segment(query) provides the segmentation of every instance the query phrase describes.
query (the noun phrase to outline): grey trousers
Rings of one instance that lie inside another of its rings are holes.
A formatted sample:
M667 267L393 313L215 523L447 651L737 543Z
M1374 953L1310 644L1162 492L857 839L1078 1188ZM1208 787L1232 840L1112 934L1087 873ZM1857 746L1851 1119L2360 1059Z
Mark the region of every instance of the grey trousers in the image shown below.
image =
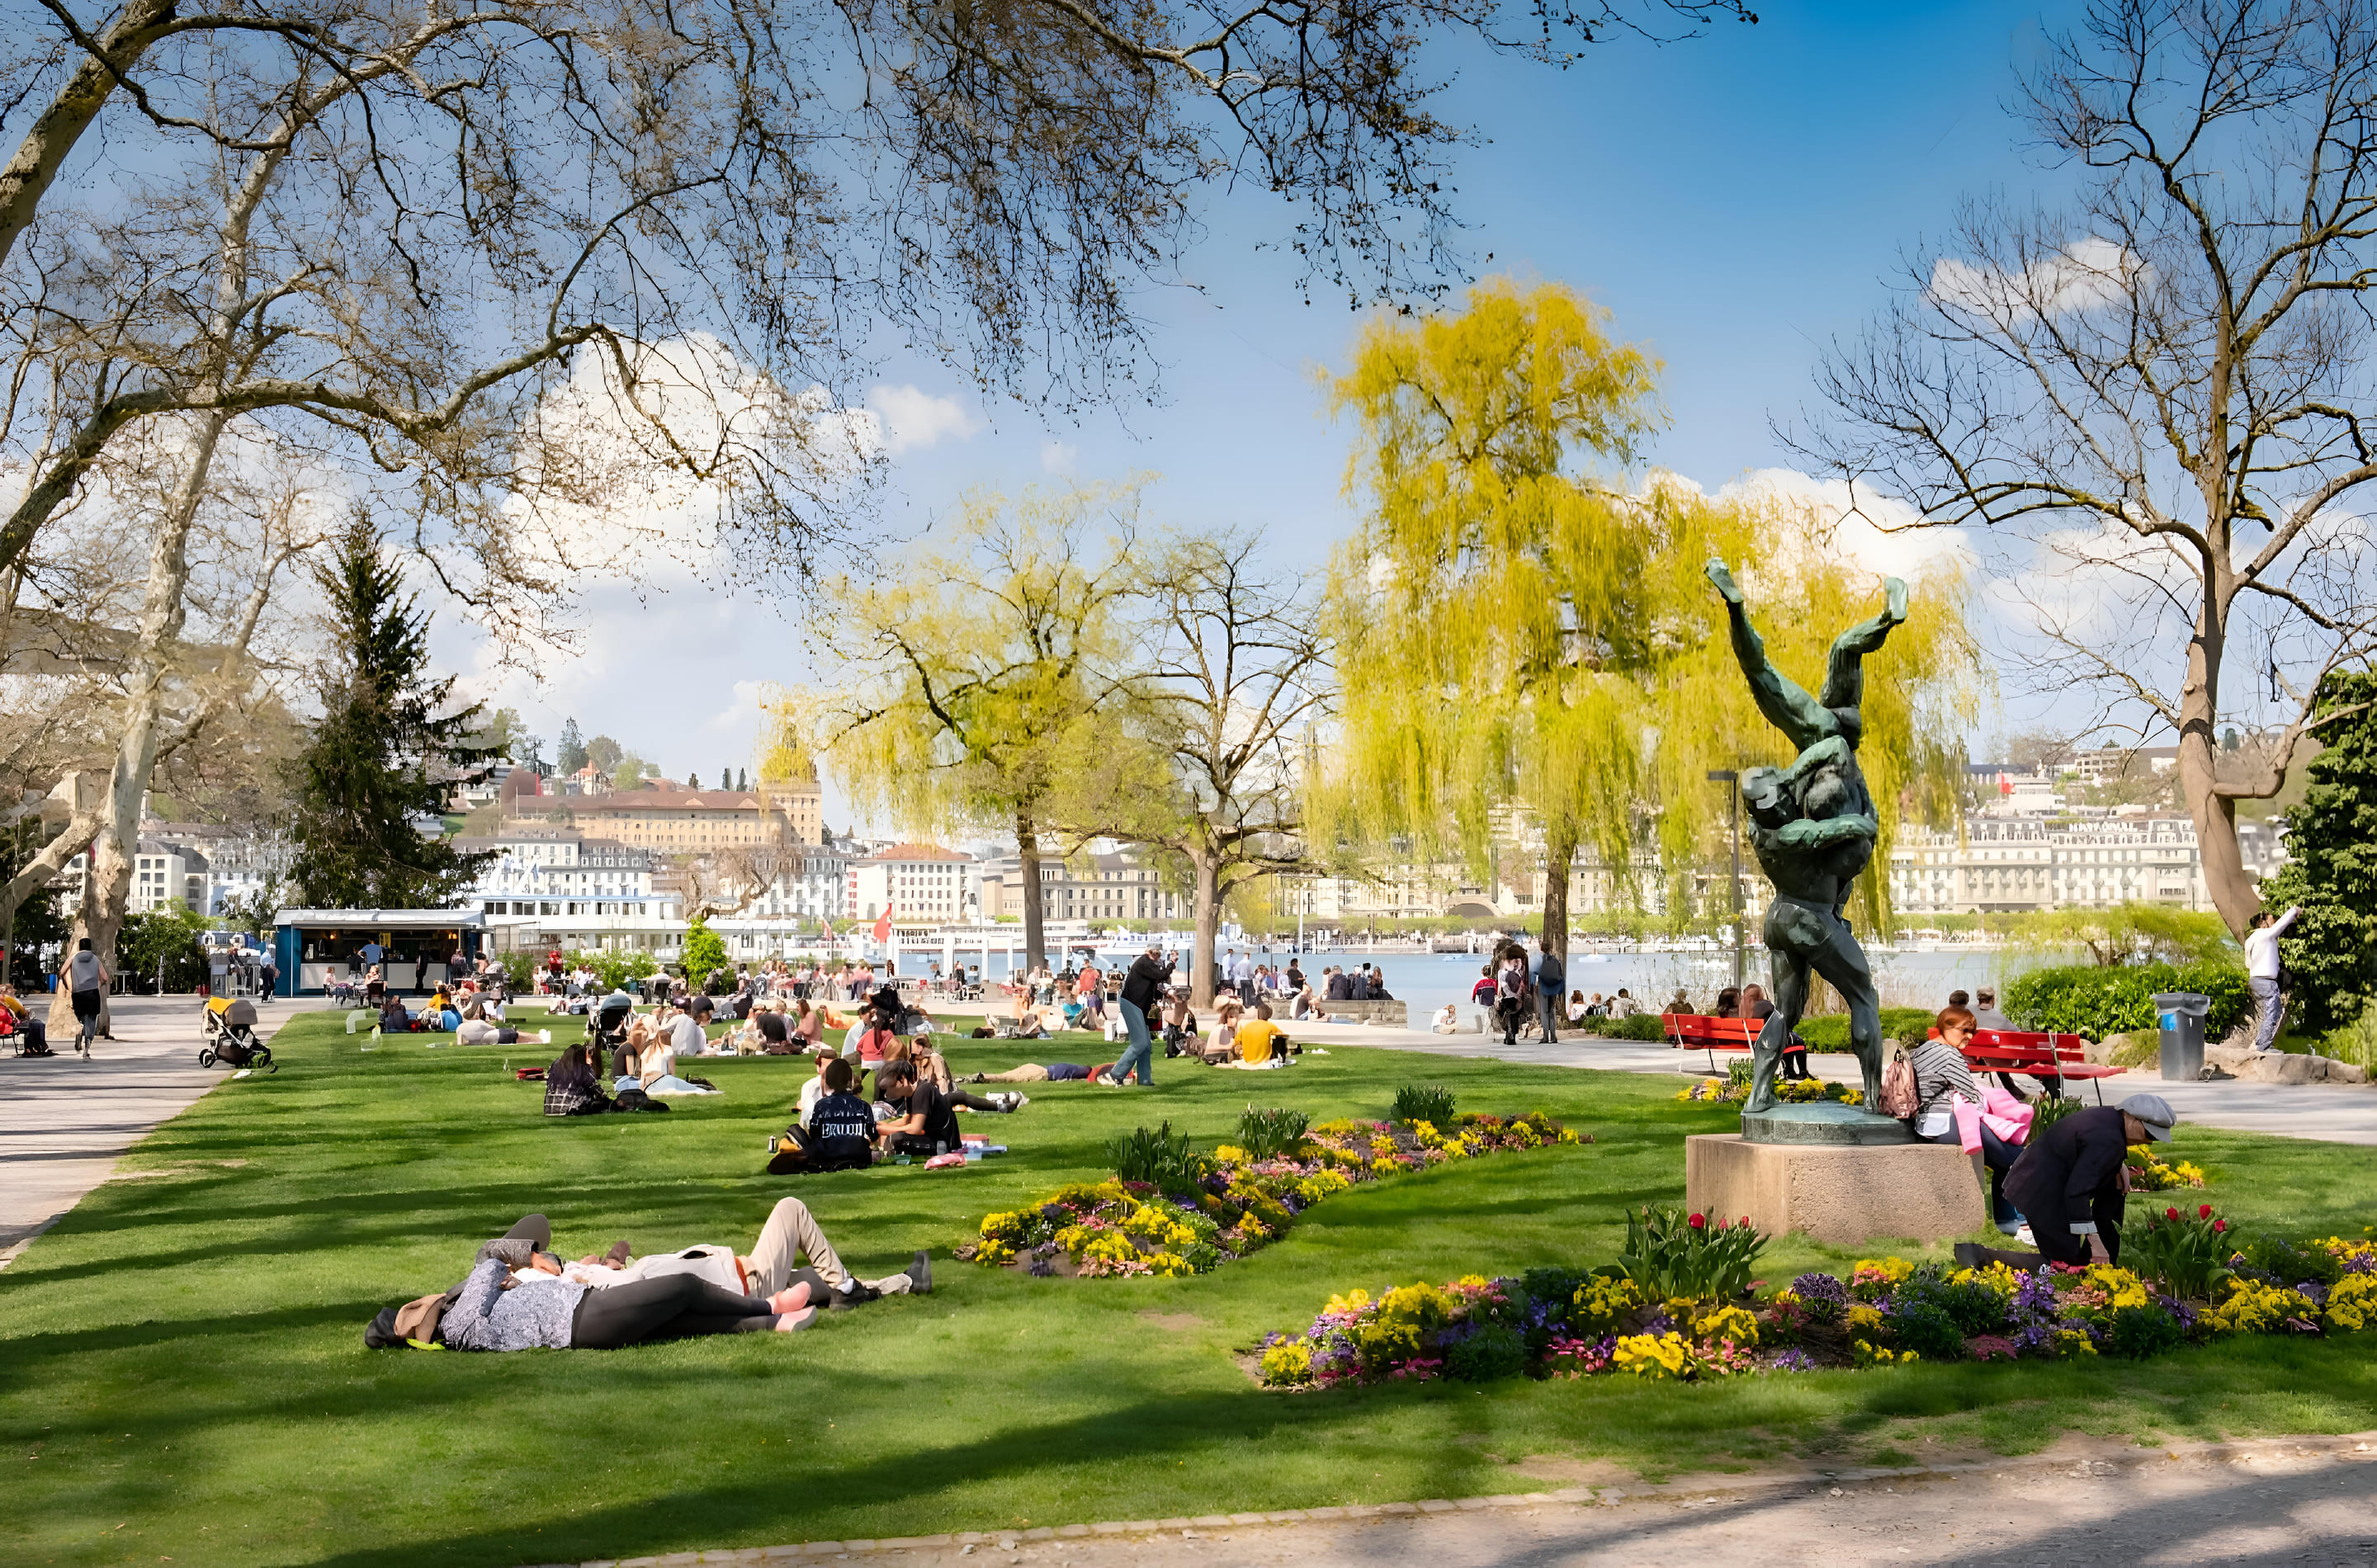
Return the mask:
M2249 987L2255 1001L2256 1012L2255 1049L2266 1051L2273 1047L2282 1025L2284 1013L2278 983L2275 980L2254 977L2249 980Z

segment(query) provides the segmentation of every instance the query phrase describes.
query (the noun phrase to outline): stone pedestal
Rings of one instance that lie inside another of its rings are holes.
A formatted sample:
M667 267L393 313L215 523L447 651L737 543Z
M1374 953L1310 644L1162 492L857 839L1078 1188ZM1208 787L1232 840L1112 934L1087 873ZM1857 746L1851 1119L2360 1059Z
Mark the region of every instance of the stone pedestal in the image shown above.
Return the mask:
M1857 1246L1875 1239L1907 1239L1925 1242L1966 1236L1988 1224L1987 1197L1977 1157L1952 1146L1916 1142L1884 1145L1747 1143L1738 1133L1687 1137L1686 1196L1689 1209L1730 1220L1747 1215L1760 1230L1774 1235L1798 1230L1832 1246Z

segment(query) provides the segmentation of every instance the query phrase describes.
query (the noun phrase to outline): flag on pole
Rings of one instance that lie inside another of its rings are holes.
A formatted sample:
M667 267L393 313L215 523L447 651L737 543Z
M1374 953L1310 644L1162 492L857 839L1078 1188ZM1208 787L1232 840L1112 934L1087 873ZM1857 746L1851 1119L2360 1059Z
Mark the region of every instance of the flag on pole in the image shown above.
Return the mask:
M891 931L891 912L888 905L873 928L872 938L878 944L889 943Z
M821 917L822 940L829 942L834 940L834 931L830 918Z

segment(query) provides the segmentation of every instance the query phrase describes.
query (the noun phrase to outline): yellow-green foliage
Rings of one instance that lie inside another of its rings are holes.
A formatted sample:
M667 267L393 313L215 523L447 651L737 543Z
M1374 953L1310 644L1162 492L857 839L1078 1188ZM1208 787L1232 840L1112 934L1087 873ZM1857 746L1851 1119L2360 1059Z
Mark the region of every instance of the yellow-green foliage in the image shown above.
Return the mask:
M1326 383L1332 408L1359 421L1347 484L1363 521L1332 569L1331 609L1344 685L1364 694L1362 724L1349 726L1312 797L1317 839L1377 844L1397 838L1435 853L1486 856L1493 808L1514 797L1543 819L1555 861L1565 845L1584 845L1613 868L1630 866L1640 823L1655 820L1665 863L1686 876L1714 832L1724 799L1703 779L1710 767L1790 760L1787 745L1757 712L1732 655L1722 603L1702 574L1712 555L1732 562L1775 666L1817 691L1832 638L1881 608L1880 579L1847 563L1831 530L1804 506L1773 497L1714 500L1669 475L1632 484L1623 473L1637 441L1657 425L1654 361L1606 335L1607 314L1566 286L1491 280L1471 290L1462 309L1420 317L1378 317L1359 335L1349 370ZM1945 807L1961 735L1982 689L1977 645L1964 628L1964 578L1944 567L1916 582L1912 617L1868 664L1861 762L1879 803L1912 791L1918 808ZM1874 863L1886 866L1895 812L1885 808ZM1882 897L1882 878L1869 877L1868 900Z

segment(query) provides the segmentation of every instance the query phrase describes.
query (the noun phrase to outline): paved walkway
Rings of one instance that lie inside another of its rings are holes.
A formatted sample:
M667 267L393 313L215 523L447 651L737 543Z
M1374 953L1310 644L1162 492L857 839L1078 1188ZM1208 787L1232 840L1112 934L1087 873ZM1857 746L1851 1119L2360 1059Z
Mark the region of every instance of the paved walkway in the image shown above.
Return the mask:
M2377 1143L2377 1085L2277 1085L2239 1080L2165 1083L2150 1069L2099 1082L2108 1101L2148 1090L2168 1100L2183 1119L2227 1129L2354 1143ZM1288 1025L1296 1039L1307 1043L1363 1045L1550 1066L1593 1068L1675 1076L1683 1081L1682 1068L1705 1076L1709 1059L1706 1052L1683 1052L1662 1045L1564 1036L1557 1046L1534 1043L1523 1033L1517 1047L1503 1047L1499 1035L1471 1033L1439 1035L1425 1031L1365 1026L1303 1023ZM1861 1071L1854 1056L1811 1053L1810 1071L1826 1079L1859 1083ZM2080 1087L2081 1096L2095 1104L2097 1085ZM1716 1055L1720 1071L1731 1052Z
M0 1268L112 1173L117 1156L229 1075L230 1069L198 1067L200 1000L191 997L122 997L111 1004L115 1039L100 1041L89 1061L71 1055L71 1038L52 1044L55 1059L25 1059L0 1053ZM260 1006L259 1034L268 1038L288 1017L314 1004L278 1000Z
M2376 1442L2362 1435L2154 1446L2069 1436L2041 1454L1884 1472L1681 1478L1666 1485L1579 1486L1497 1497L1024 1529L877 1541L825 1542L593 1562L582 1568L671 1568L694 1562L765 1568L806 1560L915 1568L1534 1568L1577 1562L1685 1568L1747 1562L1821 1568L1909 1563L1979 1568L2070 1568L2081 1564L2369 1564L2377 1554ZM1519 1466L1513 1482L1524 1486L1531 1467Z

